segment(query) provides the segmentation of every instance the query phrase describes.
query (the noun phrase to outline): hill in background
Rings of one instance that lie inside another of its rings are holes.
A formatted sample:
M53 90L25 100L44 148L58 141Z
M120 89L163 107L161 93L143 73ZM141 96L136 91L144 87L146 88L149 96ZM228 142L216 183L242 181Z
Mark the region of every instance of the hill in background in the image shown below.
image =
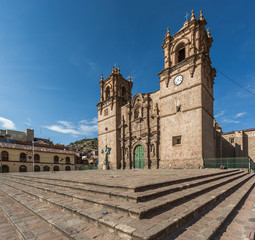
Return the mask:
M85 139L87 138L83 139L77 141L73 143L70 143L68 146L68 147L77 149L82 150L98 150L98 140L97 138L89 139Z

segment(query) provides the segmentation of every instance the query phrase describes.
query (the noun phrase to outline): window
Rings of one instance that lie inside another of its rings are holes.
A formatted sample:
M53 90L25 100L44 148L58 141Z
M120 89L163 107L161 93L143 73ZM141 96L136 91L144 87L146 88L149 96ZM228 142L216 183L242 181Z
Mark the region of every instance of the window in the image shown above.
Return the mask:
M54 163L59 163L59 157L58 156L54 156Z
M180 105L176 107L176 112L181 112L181 105Z
M6 151L2 151L1 153L1 157L2 161L8 161L8 152Z
M39 154L35 154L34 157L34 162L40 162L40 155Z
M21 153L20 156L20 161L24 161L22 162L26 161L26 154L25 153Z
M70 164L70 157L66 157L66 164Z
M109 85L106 89L106 100L110 98L110 88Z
M34 171L36 172L40 172L40 166L36 165L35 167L34 165Z
M180 145L181 145L181 136L174 136L172 140L173 144L173 146Z
M59 171L59 167L58 166L54 166L53 171Z
M123 87L121 89L121 95L124 99L126 94L126 89L127 88Z
M229 142L232 143L234 143L234 138L229 138Z
M185 58L185 48L183 48L179 50L178 53L178 63L184 60Z
M19 168L19 172L27 172L27 167L25 165L21 165Z
M46 166L43 167L43 171L50 171L50 167L46 165Z
M70 171L71 170L70 166L66 166L65 169L66 171Z

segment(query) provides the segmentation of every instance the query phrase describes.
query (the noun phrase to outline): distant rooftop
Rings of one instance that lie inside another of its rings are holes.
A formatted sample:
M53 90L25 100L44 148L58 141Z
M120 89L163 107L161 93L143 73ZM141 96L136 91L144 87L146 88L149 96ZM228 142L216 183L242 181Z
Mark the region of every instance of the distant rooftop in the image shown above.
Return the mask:
M226 134L232 134L236 132L242 131L243 132L251 131L255 131L255 128L253 128L249 129L239 130L233 131L222 133L223 135Z

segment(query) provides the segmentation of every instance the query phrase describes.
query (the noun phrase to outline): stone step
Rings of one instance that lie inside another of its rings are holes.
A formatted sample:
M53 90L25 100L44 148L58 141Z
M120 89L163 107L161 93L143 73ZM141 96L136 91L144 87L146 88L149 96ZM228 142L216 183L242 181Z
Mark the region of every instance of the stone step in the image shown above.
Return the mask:
M213 173L209 173L201 174L194 176L188 177L184 176L183 178L179 178L179 177L174 180L167 181L163 181L158 183L152 184L147 184L134 187L134 191L137 192L141 192L153 189L155 189L176 184L187 182L195 180L202 179L215 176L222 175L232 172L236 172L240 170L237 169L230 169L232 170L227 170L219 172Z
M80 193L81 192L85 192L86 196L90 196L101 195L106 196L110 198L125 199L123 200L137 202L137 197L130 191L126 191L122 189L111 189L107 187L102 186L98 186L88 185L76 182L77 183L71 183L59 180L45 179L40 179L34 178L32 181L33 183L37 183L41 186L46 186L59 187L59 188L76 190ZM31 182L31 179L31 178L26 177L22 176L11 176L12 179L16 179L21 180L27 182Z
M51 227L36 214L31 211L27 208L17 202L12 198L3 192L3 188L1 188L0 194L1 208L4 212L7 217L12 224L17 230L22 237L21 238L17 236L12 239L51 239L49 238L56 239L69 239L59 232L53 230L53 228ZM1 239L3 239L2 236L1 234Z
M238 240L242 239L253 240L255 239L255 200L254 202L255 196L255 188L254 186L247 198L240 205L234 212L227 221L224 221L224 222L217 234L213 238L216 240L230 240L228 239Z
M59 195L71 200L75 199L84 201L89 204L94 205L101 205L106 211L113 210L120 213L139 218L144 218L158 211L161 211L166 208L181 201L185 201L188 199L193 197L194 195L203 194L203 193L235 179L241 177L247 173L239 171L237 175L231 176L227 176L226 178L217 180L203 185L194 187L190 189L185 189L179 192L172 193L170 196L166 196L160 197L149 202L141 203L125 202L115 199L110 199L106 197L97 197L99 196L88 197L87 195L76 190L70 189L67 190L56 187L46 187L41 184L33 184L33 182L23 182L22 184L18 181L13 179L9 179L8 183L14 182L22 187L22 185L27 187L27 191L33 192L33 188L38 189L37 190L37 193L51 198L52 194L57 196ZM29 188L32 188L30 191Z
M65 188L70 188L76 190L80 193L85 191L87 196L103 195L112 198L124 199L128 201L140 202L144 201L148 201L155 198L163 196L167 194L171 193L203 184L229 176L239 174L239 171L230 171L228 172L224 172L220 174L207 177L202 179L198 177L197 179L186 182L180 183L172 183L174 184L158 188L141 192L125 192L121 191L113 190L112 191L107 188L95 186L87 186L83 184L75 183L77 184L62 182L64 181L57 181L47 180L33 179L33 182L38 183L42 186L42 184L48 184L43 186L51 185L50 186ZM26 177L22 176L12 176L12 177L20 180L25 181L31 182L31 180Z
M115 192L141 192L145 191L159 188L172 185L191 181L210 177L227 174L233 172L240 171L236 169L230 169L232 170L214 171L208 173L208 170L204 172L201 171L190 174L192 176L184 176L180 179L178 175L174 178L169 181L155 179L156 184L152 181L155 180L151 177L152 182L148 184L144 184L143 181L136 183L130 182L132 183L124 183L116 181L115 177L115 173L106 180L105 182L92 181L91 177L90 179L82 180L77 177L75 181L71 178L66 179L66 174L63 178L63 173L59 172L54 174L48 174L46 173L43 177L40 173L40 176L33 175L27 174L22 175L23 178L35 179L50 181L54 184L55 183L59 183L62 185L70 186L71 187L75 185L78 186L84 186L87 188L95 189L97 190L108 189L106 192L110 191L114 193ZM13 176L20 177L21 175L19 174L11 174L10 177L15 177ZM110 177L110 182L115 181L113 185L108 182ZM65 182L65 184L62 183Z
M141 231L140 229L134 232L133 235L141 239L164 239L168 236L174 231L186 224L199 214L203 215L203 212L207 210L213 204L218 202L221 198L225 198L227 200L231 193L242 187L248 180L252 179L252 184L254 184L254 175L248 176L241 180L239 179L213 190L195 199L171 209L168 211L158 215L151 218L151 221L157 222L157 225L146 231ZM173 237L168 239L174 239Z
M193 219L189 225L185 226L170 236L166 237L166 240L174 239L179 240L199 240L214 239L218 232L231 215L247 197L253 188L254 188L255 182L254 178L252 178L240 188L238 189L231 195L227 198L222 200L218 205L214 205L209 209L202 215L201 215L195 219Z
M164 211L164 209L172 206L173 205L178 204L181 202L183 202L193 198L194 197L200 196L210 191L236 180L243 178L247 176L247 173L243 172L239 172L239 174L237 175L227 177L223 179L218 180L201 185L191 188L185 189L179 192L173 193L169 195L157 198L157 199L152 200L149 202L151 207L145 206L140 213L140 218L143 218L148 217L153 214L159 211Z
M109 181L108 181L104 183L99 183L95 181L92 181L91 183L91 179L88 179L88 181L86 181L79 179L75 180L62 178L62 172L56 172L49 175L50 174L45 174L45 177L41 175L39 176L26 174L22 175L24 177L30 179L37 179L51 181L54 183L59 182L63 183L64 181L66 185L74 185L90 187L92 188L95 187L98 189L107 189L111 191L134 192L134 188L133 186L125 185L114 185L109 183ZM10 174L10 177L19 176L21 175L19 174Z
M12 222L8 217L8 215L7 215L1 205L0 207L0 225L1 239L4 240L22 240L24 239L22 235L15 226ZM2 200L2 197L0 193L0 200Z
M240 174L240 171L232 171L226 173L214 176L210 176L206 178L200 178L186 182L178 183L173 183L172 185L159 188L136 193L137 202L142 202L151 200L168 194L190 188L205 184L216 180L223 179L223 178L235 175Z
M1 191L5 193L5 198L9 198L4 200L11 205L7 209L8 215L24 237L24 239L69 239L90 240L94 239L101 240L111 240L130 239L128 238L121 238L114 235L103 229L99 229L95 226L84 219L74 215L68 212L64 212L57 208L39 200L17 189L12 188L8 186L3 186ZM57 235L54 229L61 233ZM3 193L0 193L0 196L2 200Z
M104 214L103 209L95 207L92 208L80 201L74 201L66 203L65 201L61 202L56 199L52 200L42 196L38 195L35 198L35 194L28 193L18 189L11 186L6 185L2 188L5 193L16 199L16 200L25 205L29 205L33 211L35 211L47 220L51 224L57 228L62 229L63 232L68 234L68 232L78 234L75 230L69 228L70 226L66 224L66 218L70 216L70 220L77 217L85 221L85 224L78 224L77 227L86 226L85 233L78 233L84 237L84 235L88 230L90 235L95 234L92 239L109 239L113 240L117 239L120 240L128 239L132 239L132 237L129 233L131 228L123 223L130 222L130 220L123 220L121 214L109 213L107 214L111 214L111 222L103 219ZM105 237L101 234L109 234L113 236L109 237ZM75 240L80 238L73 236ZM85 239L91 239L90 237L85 237ZM112 235L113 232L118 236ZM39 205L37 203L44 205Z
M96 206L92 207L81 201L67 202L65 198L58 197L50 197L44 192L39 194L34 190L22 189L25 192L40 199L45 202L55 207L57 207L73 214L81 217L93 223L116 233L120 236L125 236L134 239L155 239L164 237L181 225L187 222L195 215L208 208L212 204L220 198L225 196L235 189L241 186L246 181L254 175L243 175L243 177L234 179L235 178L230 179L222 185L218 185L216 189L212 188L201 195L195 196L187 201L178 205L168 210L157 214L146 219L134 219L119 213L112 211L105 215L103 214L104 208L101 206ZM21 185L16 184L16 189L22 188ZM3 183L8 184L4 180ZM145 204L144 202L139 204Z

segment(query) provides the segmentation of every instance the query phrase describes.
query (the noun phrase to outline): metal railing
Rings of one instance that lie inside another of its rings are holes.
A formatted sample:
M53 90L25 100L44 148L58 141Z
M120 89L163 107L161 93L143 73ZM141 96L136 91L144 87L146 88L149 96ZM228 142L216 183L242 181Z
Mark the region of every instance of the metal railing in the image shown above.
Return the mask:
M241 157L237 158L212 158L204 159L204 167L207 168L220 168L223 166L227 168L242 169L248 169L249 171L249 173L252 169L254 173L255 171L255 163L248 157Z
M82 166L78 169L81 170L95 170L98 168L96 166L92 165L88 165L86 166Z

